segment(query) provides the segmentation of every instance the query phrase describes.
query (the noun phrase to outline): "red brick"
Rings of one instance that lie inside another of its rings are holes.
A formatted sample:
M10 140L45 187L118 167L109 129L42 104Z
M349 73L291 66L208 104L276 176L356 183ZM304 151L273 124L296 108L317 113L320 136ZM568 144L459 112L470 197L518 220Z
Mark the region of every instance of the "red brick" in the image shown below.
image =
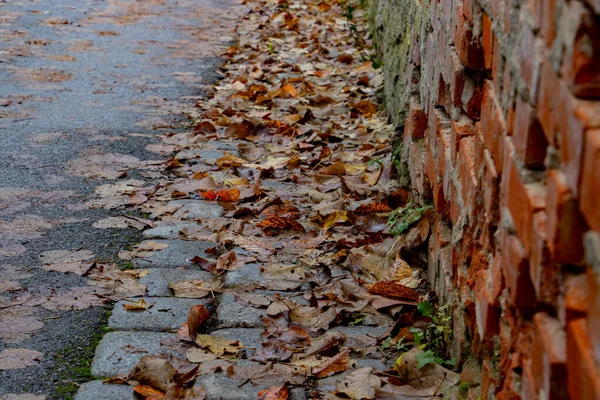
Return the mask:
M476 315L477 327L480 339L482 341L486 339L489 340L498 333L499 329L500 310L495 306L493 298L488 287L488 283L490 280L487 270L481 270L478 275L476 291Z
M488 149L485 149L483 159L482 183L481 188L484 202L485 218L485 222L495 227L498 223L499 219L499 177Z
M495 389L499 382L498 373L496 369L489 360L484 360L482 366L482 370L481 391L483 399L493 398L495 393Z
M413 138L423 138L425 130L427 128L428 120L427 116L423 110L423 107L416 102L417 101L411 99L409 103L409 109L405 124L405 134Z
M494 160L495 166L498 172L501 173L503 165L503 154L504 138L506 135L506 124L493 86L490 81L485 81L483 91L483 96L481 116L481 130L487 147L490 151Z
M493 47L492 54L493 52L492 73L492 81L496 92L499 96L502 91L502 84L504 77L505 61L502 56L500 42L498 38L494 35L493 42Z
M493 53L493 42L494 36L492 27L492 23L488 15L484 12L482 16L483 43L484 55L484 64L486 69L492 69Z
M550 62L546 59L541 65L540 82L537 97L537 114L544 133L549 144L555 145L556 125L556 113L559 108L560 97L557 94L557 90L560 86L560 81Z
M506 141L505 164L501 182L501 200L511 214L517 235L524 245L527 257L529 256L532 245L534 224L534 213L543 209L545 205L546 192L544 186L540 183L535 183L525 184L522 179L519 169L514 160L514 148L507 137Z
M579 211L577 201L573 196L571 191L568 185L566 176L561 172L557 170L549 170L547 173L547 206L546 211L548 216L548 220L546 226L546 235L552 261L557 263L574 264L579 264L582 260L584 252L583 245L583 235L587 230L587 226Z
M564 281L565 303L565 319L567 322L575 319L585 317L587 309L588 291L588 276L585 274L570 274L565 276Z
M556 276L554 272L554 267L550 265L550 258L545 235L546 230L547 216L545 212L541 211L534 213L530 258L530 275L536 293L540 301L546 302L558 293L557 285L554 280ZM552 304L552 300L548 303Z
M473 19L473 12L474 6L473 4L475 0L463 0L463 14L467 20L471 23L472 23ZM456 8L460 0L458 0L455 5Z
M529 263L524 249L521 243L516 236L505 234L502 245L503 249L503 269L506 285L509 291L511 303L520 308L526 308L534 306L536 301L534 291L529 272Z
M410 144L408 164L411 166L410 170L411 186L419 192L425 198L429 197L430 190L427 182L425 164L426 166L426 152L422 138L417 141L412 141Z
M534 379L536 390L540 392L543 398L554 399L568 399L566 387L566 363L567 359L566 340L565 333L561 325L559 320L544 312L541 312L534 315L534 337L531 355L532 374Z
M563 62L561 74L568 83L574 94L579 97L600 97L600 40L600 25L592 14L587 9L570 4L568 5L575 15L568 15L575 20L579 24L573 43L568 43L565 47L566 52L563 58Z
M500 252L496 252L494 256L490 265L490 275L491 283L490 294L492 298L494 305L499 306L499 299L501 294L505 287L505 280L503 276L502 267L502 257Z
M521 29L520 44L520 50L519 54L520 60L520 70L521 76L530 96L537 93L537 88L539 76L539 69L542 44L539 43L531 28L527 24L523 24Z
M600 231L600 144L600 128L587 131L586 136L585 153L583 157L583 164L581 184L580 203L580 208L583 215L590 227L596 231Z
M462 63L467 66L474 69L480 69L484 68L484 59L482 49L480 43L479 38L475 36L470 21L464 17L462 4L459 2L457 5L457 10L456 17L454 21L455 29L455 35L454 40L457 53Z
M451 124L450 140L451 150L451 157L452 163L456 162L457 153L459 148L460 140L467 136L471 136L475 134L475 124L471 118L464 114L456 119L452 119Z
M458 179L461 185L461 191L467 211L467 215L472 217L475 205L476 198L479 192L479 189L475 173L474 148L474 141L473 137L465 137L460 143L459 155L457 163Z
M541 3L545 0L527 0L526 2L527 8L530 14L531 14L533 25L534 23L534 28L539 28L541 24L542 10L542 5Z
M568 380L568 391L571 399L600 399L600 373L594 361L587 325L585 319L578 319L570 322L567 327L567 358Z
M450 158L451 144L451 140L450 133L445 133L445 132L438 135L436 149L437 147L437 157L438 175L443 182L443 179L446 174L446 168L451 168L451 164L446 166L446 160Z
M600 365L600 234L596 232L591 232L586 235L586 256L590 265L587 268L587 303L586 308L588 319L588 326L593 349L594 357L597 365Z
M557 9L557 0L541 0L541 33L547 45L551 47L552 44L556 35Z
M533 107L518 97L517 99L515 113L515 120L513 132L513 141L517 156L527 167L534 168L539 168L543 167L548 145L544 132L537 118Z
M561 139L560 147L561 153L562 168L567 178L567 182L575 197L579 197L578 191L582 161L583 143L585 139L585 130L588 128L600 127L600 103L588 101L578 100L571 95L565 83L561 82L560 88L558 94L560 101L555 117L557 119L556 124L560 133Z
M521 396L522 400L539 400L535 387L532 371L531 361L528 359L523 367L522 378L522 389Z

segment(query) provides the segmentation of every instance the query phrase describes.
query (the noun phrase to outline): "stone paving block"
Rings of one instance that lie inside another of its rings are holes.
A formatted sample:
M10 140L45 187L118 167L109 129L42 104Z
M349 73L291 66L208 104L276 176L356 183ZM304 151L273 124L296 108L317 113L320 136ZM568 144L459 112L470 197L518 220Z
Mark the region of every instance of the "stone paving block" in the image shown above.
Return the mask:
M264 278L262 276L260 272L260 268L263 264L254 263L250 263L252 264L247 264L242 267L235 270L227 273L224 280L224 287L230 287L247 284L259 284L264 282Z
M200 226L197 222L182 221L178 222L170 221L165 222L161 222L153 228L144 230L142 234L145 238L154 239L175 239L179 237L179 232L184 229L194 230L199 228Z
M217 330L212 332L211 335L216 336L221 336L229 340L239 340L242 344L244 349L246 349L249 355L254 353L254 350L261 348L261 342L264 340L260 336L264 329L260 328L229 328L227 329L223 329Z
M174 200L169 202L168 205L184 205L176 211L173 215L174 218L191 220L215 218L222 216L223 212L223 208L216 202L211 202L203 200L184 199L180 200Z
M124 300L117 302L108 323L109 327L118 330L151 331L159 332L170 331L175 331L181 327L187 320L188 313L191 307L200 304L205 304L209 301L201 299L192 299L161 297L149 298L147 297L143 299L148 303L153 303L152 307L146 310L132 311L127 311L122 305L132 303ZM130 299L134 302L140 298Z
M133 387L128 385L114 384L104 384L102 381L98 380L89 382L83 383L74 397L74 400L134 400Z
M169 283L176 283L182 281L198 279L205 280L212 280L214 275L207 271L203 270L196 266L192 266L188 269L165 269L149 268L149 274L144 277L139 279L139 282L147 286L147 296L152 297L168 297L173 296L173 292L169 287Z
M126 374L130 372L142 356L147 355L156 354L168 351L161 347L160 342L164 340L175 338L175 334L158 332L111 332L105 335L96 349L91 369L92 375L96 377L111 377L121 374Z
M169 245L167 248L153 252L153 256L142 259L134 259L133 262L140 268L176 268L193 265L189 260L193 259L196 255L205 258L213 258L204 251L215 246L215 243L209 242L186 241L180 240L155 240L159 243L165 243Z
M197 378L195 384L196 387L204 387L207 394L207 400L215 400L219 399L226 400L244 400L257 399L259 390L267 389L267 386L255 385L249 382L239 388L240 382L241 381L227 377L224 373L216 374L204 375ZM294 400L303 400L307 399L305 389L301 388L291 388L289 399ZM286 378L282 378L282 385Z
M235 299L233 294L226 293L221 296L221 299L217 309L218 321L218 326L221 328L244 327L249 327L249 328L262 326L261 320L261 316L266 315L266 309L261 309L239 303Z

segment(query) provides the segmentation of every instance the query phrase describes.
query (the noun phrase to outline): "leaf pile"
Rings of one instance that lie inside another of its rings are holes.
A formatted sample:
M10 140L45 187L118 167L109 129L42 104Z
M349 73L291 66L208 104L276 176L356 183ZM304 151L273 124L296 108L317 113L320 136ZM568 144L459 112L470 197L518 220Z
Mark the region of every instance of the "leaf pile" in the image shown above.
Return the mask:
M108 208L133 207L150 215L147 227L186 222L175 232L178 239L215 243L213 247L199 253L190 263L213 274L212 278L169 283L177 297L212 298L227 293L235 295L236 302L261 310L263 330L256 345L237 338L202 333L202 326L209 317L204 308L193 308L186 324L180 330L176 340L166 344L180 359L143 358L161 367L152 379L134 379L147 364L139 365L128 378L163 394L188 387L181 382L203 374L226 373L228 377L262 386L261 398L286 399L290 388L336 375L337 385L320 395L369 400L381 393L393 397L399 387L411 386L412 377L397 369L385 374L371 367L358 368L357 359L374 357L383 338L397 335L420 321L415 316L417 305L423 298L421 269L411 256L429 236L429 217L426 207L413 214L409 191L399 187L394 175L391 148L393 129L378 112L375 97L382 78L369 62L355 59L354 40L346 29L343 8L335 1L250 1L251 10L237 28L238 44L227 49L221 80L211 90L209 99L196 102L193 131L167 134L162 147L175 153L161 165L146 163L143 174L156 180L154 189L132 179L99 188L96 206ZM149 241L119 255L126 260L150 257L162 248ZM262 279L238 285L224 285L228 277L257 265ZM403 228L395 237L388 223L391 215ZM353 333L356 326L370 327L375 334ZM147 396L136 389L143 398L157 396L149 390ZM172 398L188 398L185 391ZM187 366L182 373L174 364ZM239 359L249 359L250 364L238 363Z

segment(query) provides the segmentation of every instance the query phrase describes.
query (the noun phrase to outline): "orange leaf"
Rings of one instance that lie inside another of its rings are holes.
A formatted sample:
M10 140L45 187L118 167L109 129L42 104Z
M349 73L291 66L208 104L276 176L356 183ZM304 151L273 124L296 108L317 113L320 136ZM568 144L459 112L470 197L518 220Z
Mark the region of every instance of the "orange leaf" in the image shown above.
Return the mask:
M348 369L349 359L349 349L345 349L345 350L333 357L328 359L321 365L317 367L313 367L311 371L317 378L325 378L339 372L342 372Z
M382 212L387 212L391 211L390 207L388 205L381 203L377 203L372 203L364 204L355 209L354 212L355 214L360 215Z
M419 294L412 289L406 286L397 283L391 282L377 282L367 286L368 293L379 295L390 298L401 299L419 300Z
M289 390L286 382L281 386L273 387L259 391L258 396L259 400L287 400L289 395Z
M372 101L367 100L363 100L355 104L354 108L359 112L364 115L364 116L369 117L376 113L377 109L376 105L371 102Z
M297 92L296 88L292 85L288 83L287 83L282 86L281 91L281 97L295 97L297 96Z
M138 385L133 388L134 392L141 396L145 400L160 400L164 398L164 393L159 390L153 388L153 387L146 385Z
M231 202L239 200L240 196L240 190L233 188L231 189L222 189L217 191L209 190L200 194L208 200L227 202Z

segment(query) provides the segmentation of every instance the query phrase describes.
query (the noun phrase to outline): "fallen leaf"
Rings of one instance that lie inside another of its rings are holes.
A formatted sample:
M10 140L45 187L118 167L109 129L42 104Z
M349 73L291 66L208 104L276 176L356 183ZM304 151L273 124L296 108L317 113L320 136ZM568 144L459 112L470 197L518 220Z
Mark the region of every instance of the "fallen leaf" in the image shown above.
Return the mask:
M202 326L210 317L210 312L202 305L197 305L190 308L187 319L189 336L194 341L199 330Z
M336 392L344 394L351 398L356 400L367 399L375 399L375 390L381 388L381 379L372 373L374 368L368 367L359 369L353 372L338 383L336 385Z
M272 388L262 390L258 392L258 398L261 400L287 400L289 395L289 390L286 382L282 386L270 387Z
M20 348L11 348L0 351L0 370L5 370L20 369L35 365L37 365L42 358L43 354L37 351Z
M312 367L311 373L318 378L325 378L339 372L342 372L348 369L349 357L349 349L346 349L341 352L335 356L328 359L321 365L317 367Z
M147 303L144 299L140 299L135 302L130 303L132 304L127 303L123 303L123 308L124 308L128 311L142 311L150 309L154 304L155 303Z
M377 282L367 286L368 293L379 295L390 298L399 299L407 299L411 300L418 301L420 298L419 294L412 289L400 284L393 282Z
M198 334L195 339L196 344L202 348L210 350L213 353L217 355L231 354L236 355L243 347L242 343L236 340L229 340L221 336L204 335Z

